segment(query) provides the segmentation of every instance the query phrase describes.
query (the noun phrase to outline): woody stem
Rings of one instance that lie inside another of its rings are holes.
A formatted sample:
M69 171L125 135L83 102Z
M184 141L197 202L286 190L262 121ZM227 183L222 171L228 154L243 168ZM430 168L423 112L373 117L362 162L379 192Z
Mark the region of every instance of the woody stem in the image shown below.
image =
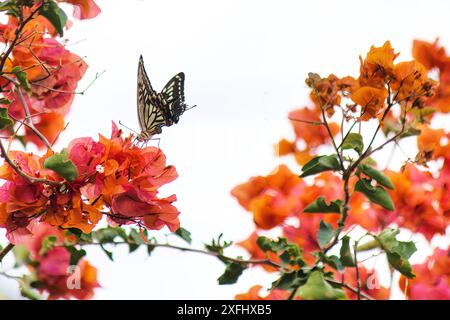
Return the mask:
M15 245L11 243L10 243L1 251L0 252L0 263L1 263L4 257L13 249Z

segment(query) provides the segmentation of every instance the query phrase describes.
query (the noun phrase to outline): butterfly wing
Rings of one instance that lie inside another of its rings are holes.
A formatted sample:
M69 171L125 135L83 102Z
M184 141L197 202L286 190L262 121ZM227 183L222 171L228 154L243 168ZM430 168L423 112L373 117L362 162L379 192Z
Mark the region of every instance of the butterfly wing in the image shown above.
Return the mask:
M166 119L162 110L160 97L153 89L144 67L142 55L139 60L137 86L137 107L139 124L141 129L140 137L144 139L149 139L152 135L161 133L163 125L166 125Z
M183 72L180 72L171 79L162 90L161 94L165 100L166 108L166 112L172 122L177 123L181 114L186 110L186 107L184 93L184 84L185 76Z

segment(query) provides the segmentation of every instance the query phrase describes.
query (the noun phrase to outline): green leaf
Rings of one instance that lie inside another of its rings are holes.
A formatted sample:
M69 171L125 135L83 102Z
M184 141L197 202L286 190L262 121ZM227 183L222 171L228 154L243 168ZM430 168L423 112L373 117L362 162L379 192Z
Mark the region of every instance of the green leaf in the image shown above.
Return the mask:
M226 241L222 240L223 234L220 234L217 239L213 239L211 243L212 244L205 244L205 247L208 251L217 253L219 254L223 254L224 249L232 245L232 241Z
M71 254L70 259L70 265L74 266L77 265L78 265L79 260L85 256L86 255L86 251L83 249L77 249L76 247L72 246L66 246L66 248L69 252Z
M355 150L360 156L362 154L364 147L363 139L361 135L357 133L349 133L343 142L342 141L341 149L345 150L346 149L351 149Z
M287 239L283 237L278 238L276 241L267 237L263 236L259 236L256 242L260 249L264 252L270 251L276 253L283 250L287 247L288 243Z
M394 210L394 205L390 196L388 192L383 188L379 186L374 187L370 184L370 180L365 179L361 179L357 181L355 186L355 190L362 193L372 202L380 205L384 208L391 211Z
M285 265L296 265L303 266L304 262L301 254L301 250L298 245L293 243L289 243L285 237L279 237L276 241L263 236L259 236L257 240L257 244L263 252L268 252L268 251L276 253L280 258L281 262Z
M27 77L27 73L21 70L20 67L16 67L12 69L12 72L16 75L17 79L22 87L27 91L31 90L30 89L29 83Z
M413 127L409 127L405 129L402 134L400 134L399 138L401 139L413 136L417 136L421 134L421 130Z
M340 213L340 212L342 201L340 200L331 201L329 205L326 202L325 197L321 196L320 196L313 202L307 206L304 210L305 213Z
M22 285L20 287L20 292L22 296L31 300L39 300L42 298L36 290L34 290L28 286Z
M296 297L300 297L305 300L342 300L347 298L343 290L337 288L333 288L325 279L321 271L312 271L309 276L308 279L304 285L299 287L295 294Z
M76 167L72 161L70 160L65 152L58 153L60 154L55 154L48 158L44 162L44 168L52 170L68 181L71 182L75 180L78 176L78 172Z
M70 229L66 229L66 234L69 236L75 236L76 238L75 244L76 243L92 243L96 232L91 232L87 234L83 233L82 230L81 230L77 228L68 228Z
M55 235L52 235L45 237L42 241L41 247L39 251L39 255L42 256L43 256L49 251L54 248L58 239Z
M394 186L389 178L383 174L383 173L371 166L363 164L360 164L358 168L366 175L371 178L373 179L381 185L386 187L392 190L394 189Z
M412 268L408 260L402 258L398 253L392 252L388 252L386 251L388 261L390 265L401 273L408 278L412 279L415 278Z
M227 266L224 273L218 278L218 281L220 285L236 283L239 278L244 270L247 268L247 265L243 263L232 262L227 265Z
M191 244L192 240L191 236L191 232L181 227L175 231L176 236L177 235L189 244Z
M357 252L360 252L372 250L380 247L380 243L376 239L364 243L357 246Z
M324 248L331 240L333 238L334 232L333 227L328 223L322 220L321 219L317 237L318 243L320 247L320 248Z
M350 244L350 237L346 236L345 235L342 239L342 244L340 250L340 259L343 265L348 267L352 267L355 266L355 262L351 251Z
M63 35L63 30L66 24L67 20L67 16L64 11L60 8L59 7L56 2L52 1L50 1L46 3L39 9L39 14L43 16L54 26L58 33L61 38Z
M5 1L1 3L0 4L0 12L9 10L14 9L17 7L14 0L8 0L10 1Z
M3 97L1 98L0 99L0 104L7 105L11 104L11 101L8 99Z
M147 246L147 252L150 257L151 254L155 248L155 246L150 244L148 245Z
M371 166L376 166L377 163L376 162L373 158L369 157L365 158L361 163L364 164Z
M414 278L415 276L412 271L412 268L408 260L415 251L417 250L415 244L411 241L404 242L396 239L396 237L400 230L390 229L384 229L379 235L375 237L379 242L383 250L386 252L388 261L390 265L404 275L409 278Z
M129 243L129 253L131 253L135 251L139 248L139 245L133 244L134 243Z
M331 171L337 171L341 169L341 168L336 155L332 155L330 156L319 156L314 158L307 163L303 166L302 171L301 177L304 177L316 174L321 172L333 170Z
M344 265L343 265L341 260L336 255L333 255L329 256L324 256L322 260L333 268L339 271L343 270L344 269Z
M147 244L141 236L139 232L135 229L131 229L129 236L131 240L132 239L136 245L140 245Z
M422 108L414 108L410 111L417 117L422 117L427 116L433 114L437 111L436 108L432 107L426 107Z
M296 288L300 285L304 284L306 281L303 271L300 270L298 271L287 272L281 273L281 275L277 280L272 283L272 288L274 289L289 290L289 289Z
M93 232L94 237L101 243L112 243L116 237L119 237L125 241L127 241L128 238L124 230L120 227L112 227L108 226L108 227L100 229L97 230Z
M105 254L107 255L111 262L112 260L114 263L113 254L112 252L107 250L101 243L100 246L100 247Z
M19 267L26 264L29 264L31 260L30 257L30 253L26 246L24 245L15 245L13 249L13 253L15 258L15 266L13 267Z
M65 231L69 232L77 237L77 239L80 239L83 233L80 229L74 228L70 228Z
M380 243L383 249L396 252L406 259L409 259L412 254L417 250L414 242L410 241L405 242L397 240L396 237L400 231L392 228L389 228L382 231L376 238Z
M0 12L5 11L7 11L6 14L9 15L16 17L20 17L22 11L21 8L18 7L16 3L16 0L7 0L9 1L4 1L1 3L0 4Z
M402 258L407 259L409 259L412 255L413 253L417 251L417 249L413 241L405 241L407 242L402 241L398 241L398 244L391 250L399 254Z
M10 118L8 113L8 109L0 107L0 130L12 125L13 123L13 122Z

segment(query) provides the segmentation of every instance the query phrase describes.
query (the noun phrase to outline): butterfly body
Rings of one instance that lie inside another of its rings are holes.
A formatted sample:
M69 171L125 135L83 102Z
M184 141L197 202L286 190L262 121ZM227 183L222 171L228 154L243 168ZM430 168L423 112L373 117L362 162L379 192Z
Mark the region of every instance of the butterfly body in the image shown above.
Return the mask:
M184 101L184 73L179 73L172 78L161 91L161 93L156 92L152 87L149 79L145 70L142 55L139 60L138 73L137 96L137 106L139 123L141 131L137 138L140 141L147 141L151 139L153 135L161 133L164 126L170 126L179 121L180 115L186 111L187 107Z

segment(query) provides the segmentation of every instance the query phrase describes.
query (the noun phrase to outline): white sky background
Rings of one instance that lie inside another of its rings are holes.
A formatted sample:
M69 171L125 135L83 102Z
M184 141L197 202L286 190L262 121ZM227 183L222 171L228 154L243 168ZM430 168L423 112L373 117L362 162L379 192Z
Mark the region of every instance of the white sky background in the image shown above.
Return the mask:
M77 96L68 118L70 125L58 144L62 147L74 138L82 136L97 137L98 132L109 137L112 120L122 122L138 130L136 110L136 78L138 57L142 53L153 88L160 90L175 73L182 71L186 74L185 92L187 104L199 106L183 114L178 124L162 130L160 146L167 156L168 163L176 166L180 177L162 189L163 195L177 194L182 226L191 231L197 247L223 232L225 239L240 241L254 231L251 215L245 212L229 194L231 188L254 175L266 175L280 162L294 163L287 159L275 159L273 146L281 137L292 138L293 134L286 113L308 103L308 91L304 82L308 72L315 72L325 76L332 72L338 76L357 75L359 68L358 56L366 54L372 44L380 46L388 39L400 54L399 60L411 59L412 40L416 38L433 41L437 36L450 50L450 34L448 23L450 1L316 1L212 0L116 1L96 0L103 12L91 21L77 21L66 35L72 44L68 49L85 58L90 67L79 88L83 89L94 77L97 72L106 71L83 96ZM97 290L96 299L228 299L256 284L269 285L276 275L267 275L258 268L245 272L236 286L218 286L216 279L224 270L223 264L210 257L164 249L156 250L149 259L143 249L128 256L126 247L114 249L115 263L110 262L100 250L89 248L88 258L98 269L102 289ZM0 285L8 287L14 296L14 283L1 279ZM242 250L232 249L229 255L246 254Z

